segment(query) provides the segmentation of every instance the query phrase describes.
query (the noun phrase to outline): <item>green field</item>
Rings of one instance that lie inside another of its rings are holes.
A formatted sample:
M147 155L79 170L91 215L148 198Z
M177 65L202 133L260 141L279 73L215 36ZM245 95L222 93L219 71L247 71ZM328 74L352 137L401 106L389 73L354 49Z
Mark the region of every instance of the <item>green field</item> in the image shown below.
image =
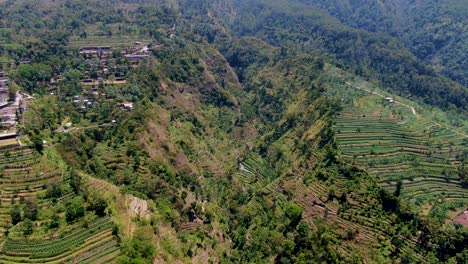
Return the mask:
M88 25L85 30L87 34L86 38L81 37L78 35L74 35L70 37L69 42L70 40L69 46L72 47L95 46L101 46L124 47L130 47L135 45L135 42L139 42L143 45L149 44L151 42L148 37L144 37L136 32L126 33L121 32L118 30L119 24L112 24L107 26L112 33L113 34L106 34L101 31L97 25Z
M417 207L434 200L452 198L465 200L468 196L468 191L462 187L458 175L462 162L465 162L468 149L468 139L466 131L466 120L460 120L457 127L451 125L455 121L436 109L421 105L386 93L372 84L359 79L350 79L337 69L328 69L329 78L337 84L329 90L330 95L342 98L344 108L337 117L334 126L335 136L343 157L368 171L382 186L393 193L400 180L402 184L401 197ZM392 97L396 102L392 103L388 102L380 95ZM411 107L415 109L414 113Z
M59 182L61 179L61 171L42 160L28 147L19 147L14 146L2 149L0 156L0 166L1 170L0 187L0 226L4 231L11 222L9 208L13 205L23 199L35 198L37 194L45 189L48 183ZM0 236L4 236L4 232L0 232Z
M56 202L63 202L73 197L73 193L63 187L62 196L54 201L44 196L51 184L63 185L67 180L61 167L60 162L56 162L53 153L46 150L43 156L39 155L36 151L29 147L11 146L0 151L0 168L1 172L0 181L0 234L2 242L0 248L0 263L102 263L113 260L120 252L117 241L112 233L113 223L107 217L89 220L86 227L79 223L67 226L59 233L55 233L41 227L37 227L34 235L26 238L22 234L22 225L12 225L11 208L15 205L22 207L25 200L32 200L37 202L38 210L45 213L58 206ZM8 236L5 235L8 230Z
M110 256L115 257L119 252L118 244L112 234L112 230L113 224L109 218L100 218L90 223L87 227L78 227L58 238L35 241L25 240L16 240L8 239L5 241L1 250L0 260L4 263L103 263L108 260Z

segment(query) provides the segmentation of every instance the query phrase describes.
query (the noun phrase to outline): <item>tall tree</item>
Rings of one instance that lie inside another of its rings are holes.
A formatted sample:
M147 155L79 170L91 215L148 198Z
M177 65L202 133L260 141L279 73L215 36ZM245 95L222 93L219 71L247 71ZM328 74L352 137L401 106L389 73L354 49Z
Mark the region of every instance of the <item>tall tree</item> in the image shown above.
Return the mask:
M22 221L22 213L20 207L18 205L14 205L11 209L10 211L10 215L12 220L13 225L15 225L20 222Z

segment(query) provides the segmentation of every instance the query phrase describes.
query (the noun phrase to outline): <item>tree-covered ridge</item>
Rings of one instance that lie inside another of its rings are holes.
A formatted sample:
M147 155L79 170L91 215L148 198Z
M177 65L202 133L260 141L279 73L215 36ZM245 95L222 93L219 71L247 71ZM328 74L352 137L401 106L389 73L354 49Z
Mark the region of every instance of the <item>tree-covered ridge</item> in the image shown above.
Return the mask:
M405 1L341 1L302 0L302 2L320 7L326 10L333 16L348 25L374 32L385 32L400 39L405 45L416 57L432 66L438 72L460 83L466 87L468 83L468 78L465 70L468 66L466 62L468 60L467 55L468 38L467 31L468 11L466 2L457 0L449 1L415 1L411 2Z
M255 35L275 46L290 46L305 52L317 53L324 52L331 58L351 69L357 74L375 80L381 81L384 86L390 88L395 92L407 96L415 96L426 103L449 109L459 109L466 112L466 105L467 92L466 87L439 75L430 67L421 62L409 52L399 40L383 33L371 33L366 31L353 29L342 24L336 19L330 16L320 9L300 3L289 4L283 1L259 1L253 4L249 2L237 1L234 7L225 9L229 12L237 14L235 18L226 22L231 27L233 31L240 35ZM223 20L224 16L231 18L222 11L218 20ZM462 49L456 49L464 54Z

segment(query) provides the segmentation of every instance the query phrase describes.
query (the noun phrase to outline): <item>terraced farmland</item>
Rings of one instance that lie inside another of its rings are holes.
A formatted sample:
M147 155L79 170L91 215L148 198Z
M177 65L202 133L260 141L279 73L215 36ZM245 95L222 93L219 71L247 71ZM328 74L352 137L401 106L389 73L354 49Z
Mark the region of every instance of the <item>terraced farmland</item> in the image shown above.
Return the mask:
M120 252L118 243L112 233L114 224L108 217L95 219L86 226L80 225L70 226L71 230L42 239L40 237L24 238L11 235L11 231L17 227L12 224L10 211L13 205L20 205L25 200L35 200L39 210L46 209L52 206L50 199L43 198L45 192L50 184L62 184L68 181L64 175L63 169L56 163L50 161L46 154L40 155L29 147L11 146L0 151L0 234L0 263L105 263L113 260ZM61 197L55 200L62 202L74 197L72 192L62 192Z
M237 175L240 181L246 188L258 190L264 188L269 188L268 184L272 177L274 177L275 173L270 167L270 166L266 164L259 158L250 157L240 164L240 169Z
M458 169L467 150L468 139L461 134L439 125L427 119L421 118L409 118L401 114L391 113L389 109L383 108L373 112L367 112L357 108L349 108L343 111L337 118L335 129L337 141L344 156L365 169L383 186L391 191L395 190L397 184L401 179L402 185L401 194L403 198L419 206L434 197L449 198L468 198L468 193L460 184L458 173ZM366 100L370 101L375 100L372 96L367 96Z
M47 185L51 183L60 182L62 177L62 172L58 167L40 162L39 156L33 152L32 148L26 147L21 147L13 146L11 147L2 149L0 153L0 168L1 172L0 181L0 226L2 230L0 237L3 237L5 229L11 222L10 211L11 206L21 200L26 199L35 198L38 193L46 189Z
M0 262L5 263L106 263L113 260L119 253L119 248L117 242L112 234L112 230L113 224L108 217L99 218L88 225L88 227L78 227L61 237L38 241L19 240L6 239L0 251Z
M353 202L344 207L339 205L336 201L329 201L329 183L315 179L306 185L300 177L291 178L275 177L277 173L259 157L251 156L239 164L235 179L248 191L254 193L275 194L274 204L279 208L285 208L288 203L288 197L284 194L284 190L291 190L290 198L304 209L302 217L313 223L320 219L332 226L336 226L340 236L344 236L348 232L356 233L356 238L340 243L339 252L344 256L351 257L348 253L357 248L368 248L379 244L379 240L395 233L395 229L390 219L377 220L371 216L382 214L375 205L364 199L365 195L358 194L358 190L348 196ZM423 253L418 251L419 246L414 238L402 238L402 244L398 247L401 252L409 251L416 252L412 257L414 262L423 262ZM251 211L259 210L262 206L261 201L254 196L246 205L244 210ZM344 177L334 179L334 185L337 190L346 190ZM338 198L343 193L334 193Z
M466 163L468 151L468 124L462 116L450 115L438 109L425 105L421 105L409 100L388 93L372 83L348 74L337 68L329 67L324 78L331 83L327 90L328 96L340 99L343 109L336 118L334 126L335 136L343 157L369 172L383 187L393 192L401 180L401 197L417 207L437 201L439 202L452 199L468 199L468 191L461 186L459 175L459 168ZM451 123L455 124L459 127L452 127Z
M131 33L125 32L126 33L119 32L119 24L110 24L108 29L110 34L105 33L100 30L98 25L88 25L86 29L87 37L83 38L77 35L73 35L70 39L70 47L94 46L96 45L101 46L124 47L128 47L132 46L136 42L140 42L143 44L147 44L151 42L148 39L140 35L135 32Z

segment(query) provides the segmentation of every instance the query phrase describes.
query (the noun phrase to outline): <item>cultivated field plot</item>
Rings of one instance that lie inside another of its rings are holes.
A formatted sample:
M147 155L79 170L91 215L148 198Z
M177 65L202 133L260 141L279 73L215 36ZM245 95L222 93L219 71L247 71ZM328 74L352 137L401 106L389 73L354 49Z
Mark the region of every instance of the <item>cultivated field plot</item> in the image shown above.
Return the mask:
M274 193L275 199L270 200L271 206L277 210L284 210L288 204L288 198L282 193L286 184L288 190L295 190L292 194L294 202L300 205L304 209L302 217L311 221L318 219L322 219L329 224L337 227L341 235L351 230L358 231L355 240L347 241L339 245L340 253L348 257L352 256L348 253L352 250L361 247L368 247L379 243L378 238L391 235L395 228L391 223L391 219L382 219L377 221L371 216L376 215L381 213L369 201L359 194L362 190L355 190L356 193L350 194L349 198L354 201L345 208L339 208L338 203L328 200L329 190L326 183L319 180L314 180L307 184L303 183L302 179L298 178L292 178L274 177L278 174L266 163L259 156L252 155L240 162L238 170L233 179L251 193L260 193L267 194ZM418 246L415 240L405 238L399 248L400 252L416 252L412 256L413 260L419 262L424 262L423 254L417 251ZM266 205L264 202L254 196L243 208L243 210L254 211ZM345 190L344 182L344 178L338 178L333 182L337 190ZM335 194L338 198L342 193Z
M103 218L99 218L88 225L88 227L80 227L73 230L59 238L37 241L20 241L9 239L5 241L0 252L0 262L3 263L106 263L111 261L116 258L120 251L117 242L112 234L112 230L113 224L108 216Z
M0 239L5 239L5 231L12 227L12 222L10 212L13 205L20 205L21 201L30 200L36 200L39 193L44 193L47 188L50 184L58 183L62 181L62 170L55 165L47 161L47 158L42 158L29 147L25 146L18 146L13 145L0 148ZM40 200L37 205L40 207L44 206Z
M87 35L86 37L81 37L78 35L74 35L70 37L70 42L69 46L72 47L77 48L85 46L100 46L123 47L127 47L134 46L135 42L139 42L143 45L146 45L150 43L149 38L141 36L137 32L133 32L125 33L119 30L119 24L111 24L113 25L108 25L104 28L97 25L89 25L85 31ZM110 34L102 31L106 28Z
M462 188L459 181L458 170L467 142L463 137L449 130L437 127L431 127L430 123L424 121L421 125L412 127L400 124L395 120L370 113L364 114L349 112L343 112L337 119L335 128L337 141L344 156L362 166L386 188L394 190L398 181L402 180L402 196L418 204L422 204L426 198L432 198L436 195L440 195L457 198L468 197L468 192Z
M344 108L337 117L334 127L336 139L343 156L369 172L385 188L393 192L396 188L398 181L402 182L401 196L415 205L420 206L430 201L439 200L464 199L468 198L468 190L463 188L460 183L459 172L468 152L468 138L464 130L466 123L456 129L446 123L447 117L439 111L428 108L398 97L394 97L376 88L371 84L361 80L350 80L340 75L336 71L329 74L338 85L330 89L333 96L341 97Z
M47 184L53 182L60 181L61 173L57 168L52 167L40 166L39 159L32 149L28 147L11 146L0 149L0 168L1 172L0 177L0 227L2 230L11 222L9 210L13 203L17 203L20 199L35 198L37 193L45 189ZM0 232L0 237L4 237L4 232Z
M66 181L62 168L50 160L46 153L41 156L30 147L22 146L8 146L0 149L0 263L105 263L113 260L120 252L117 241L112 233L114 223L107 217L96 219L89 223L87 227L79 226L57 237L44 239L36 238L16 238L12 239L11 232L13 226L10 212L13 205L22 206L21 201L30 200L37 200L39 209L48 208L51 199L41 199L51 184L60 184ZM64 201L72 197L72 193L63 192L59 200ZM10 236L5 236L6 230L10 230Z
M18 145L18 141L15 139L5 139L0 141L0 148L11 147L9 146L14 146Z

